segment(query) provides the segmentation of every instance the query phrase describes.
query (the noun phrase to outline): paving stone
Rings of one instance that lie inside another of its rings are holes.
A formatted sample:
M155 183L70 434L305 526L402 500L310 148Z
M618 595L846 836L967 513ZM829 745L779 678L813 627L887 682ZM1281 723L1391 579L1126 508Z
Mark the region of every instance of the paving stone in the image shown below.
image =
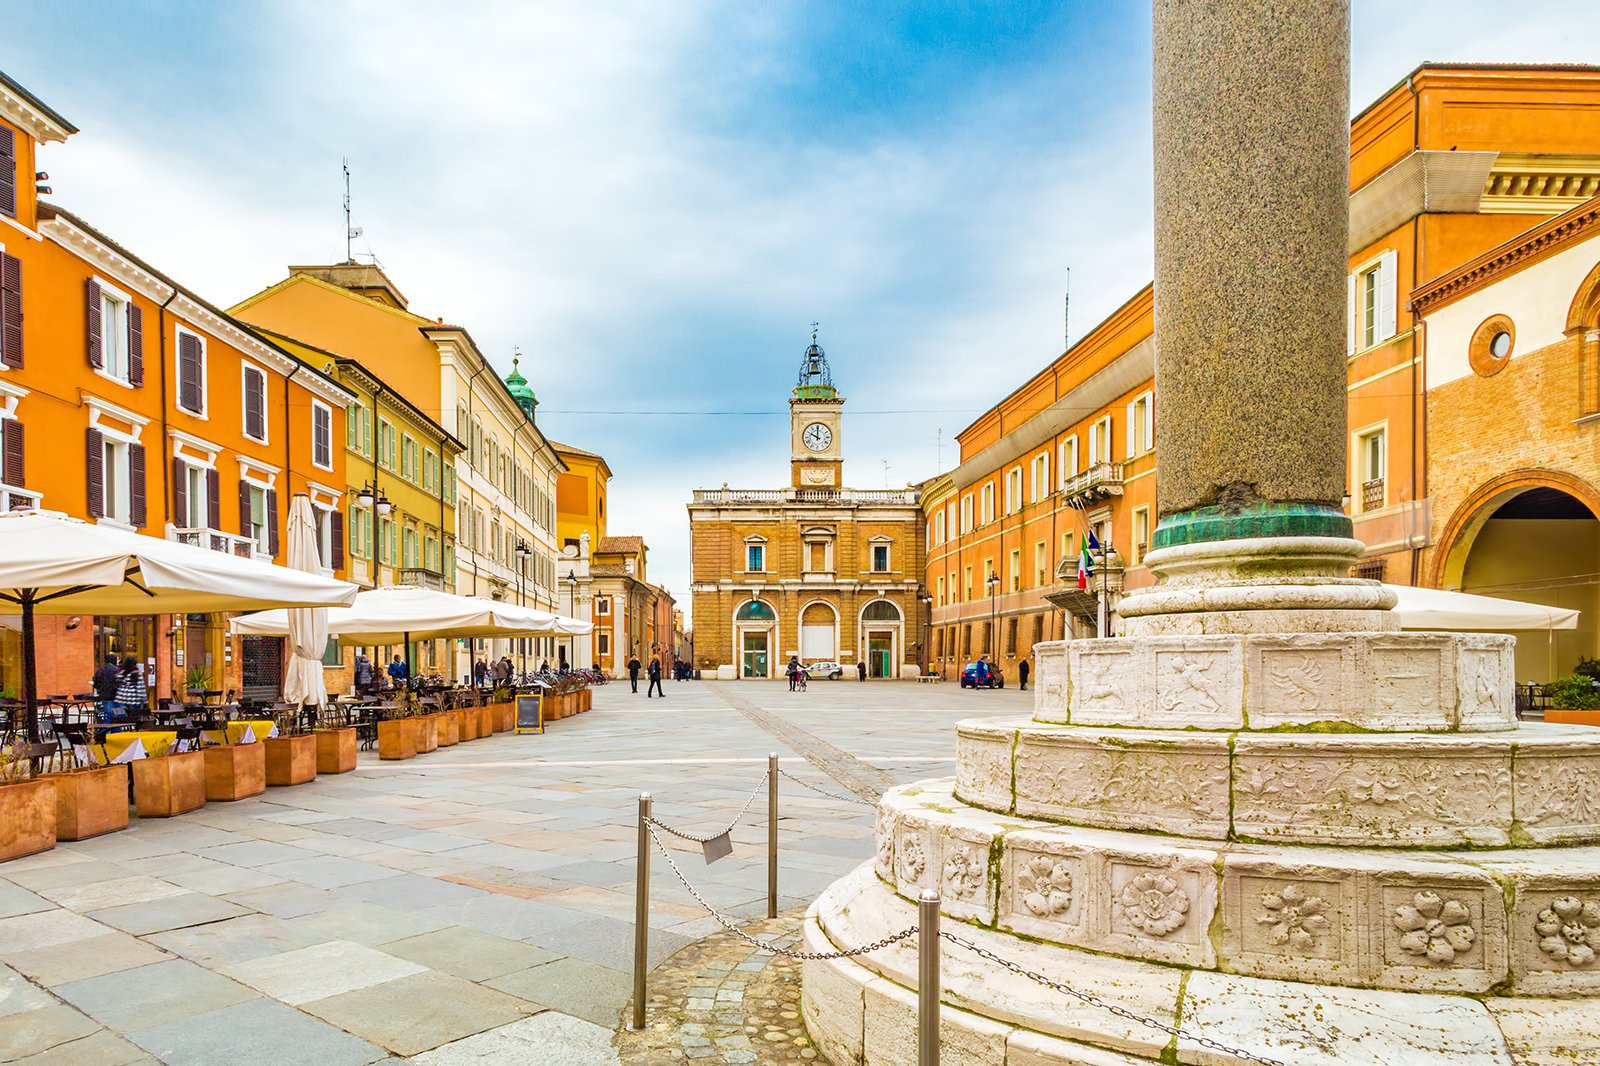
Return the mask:
M631 976L623 971L574 958L565 958L521 971L487 982L490 987L503 990L516 996L601 1025L615 1025L631 995Z
M41 896L8 881L0 880L0 919L53 909L55 904Z
M612 1046L613 1031L609 1028L553 1011L546 1012L449 1044L415 1057L413 1061L423 1066L464 1066L471 1063L504 1062L538 1063L542 1066L613 1066L619 1062L616 1051Z
M461 926L449 927L380 945L385 952L468 980L480 982L552 961L558 955L521 941L492 935Z
M50 995L32 983L22 974L5 967L0 967L0 1015L7 1015L34 1010L51 1005L56 1002Z
M125 1033L133 1029L157 1025L253 998L255 993L232 980L182 959L174 959L55 986L52 993L114 1030Z
M298 923L263 914L249 913L223 921L151 934L143 940L209 968L218 969L226 965L277 954L336 938L313 934Z
M303 1004L301 1009L403 1056L410 1056L517 1020L537 1008L519 998L445 974L428 971Z
M424 967L351 941L336 940L329 942L221 967L221 972L265 994L292 1005L298 1005L424 972Z
M254 999L178 1021L133 1031L132 1039L170 1066L209 1066L237 1058L242 1049L247 1049L249 1066L299 1066L304 1063L319 1066L362 1066L388 1058L387 1051L283 1004L263 999Z
M98 921L137 935L219 921L246 913L246 909L229 901L197 893L185 893L181 895L94 911L91 916Z
M313 858L272 864L269 868L274 875L287 880L308 884L327 889L385 878L394 876L393 871L380 865L332 855L324 855Z
M48 987L144 966L171 959L168 953L134 936L119 931L107 930L103 935L7 954L7 963L39 985Z
M43 1053L103 1030L96 1022L70 1006L58 1003L38 1009L0 1016L0 1049L9 1061Z
M374 946L393 940L425 933L446 927L449 923L426 912L401 911L368 902L352 901L347 904L293 920L293 927L309 938L308 942L341 939Z
M580 922L529 937L530 942L559 954L569 955L617 969L631 969L634 950L634 928L632 922L600 917ZM653 966L689 943L689 939L667 931L650 929L648 939L648 958Z
M99 1029L89 1034L26 1057L5 1060L23 1066L83 1066L88 1063L97 1066L146 1066L160 1066L157 1061L135 1045L105 1029Z
M58 909L0 919L0 960L9 962L10 956L22 952L102 935L114 931L97 921L72 912Z
M277 864L315 858L317 853L284 844L268 841L246 841L207 849L202 853L205 857L239 866L254 868L273 866Z
M143 875L137 875L72 885L47 887L39 890L39 894L65 908L83 913L129 904L136 904L186 894L187 890L170 882Z

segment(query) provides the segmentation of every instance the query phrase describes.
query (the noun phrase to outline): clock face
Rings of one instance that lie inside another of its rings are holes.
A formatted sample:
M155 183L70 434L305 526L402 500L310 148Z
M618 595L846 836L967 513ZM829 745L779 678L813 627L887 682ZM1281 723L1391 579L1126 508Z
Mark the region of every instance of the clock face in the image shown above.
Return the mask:
M828 448L832 441L832 431L825 423L817 422L809 425L802 431L802 441L809 450L819 452Z

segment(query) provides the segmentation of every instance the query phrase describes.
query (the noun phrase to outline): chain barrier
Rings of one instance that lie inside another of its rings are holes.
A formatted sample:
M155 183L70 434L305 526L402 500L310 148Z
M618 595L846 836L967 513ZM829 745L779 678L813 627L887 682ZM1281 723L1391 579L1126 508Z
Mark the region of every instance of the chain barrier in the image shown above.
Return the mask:
M1239 1059L1267 1066L1287 1066L1283 1062L1223 1044L1212 1039L1185 1032L1176 1027L1142 1015L1024 968L974 943L947 931L940 932L942 938L1010 971L1094 1007L1105 1010L1116 1016Z
M705 900L684 875L673 859L669 850L652 828L650 834L666 862L680 882L700 906L725 929L761 950L802 961L823 961L861 956L914 936L918 930L915 925L865 946L838 952L807 952L790 950L748 934L731 919L721 914ZM647 824L658 828L660 824L651 818Z
M826 790L801 779L780 768L779 775L800 786L825 797L844 802L849 802L871 806L876 804L856 796L845 796Z
M712 840L730 833L737 825L748 811L754 800L768 780L768 774L764 772L734 819L723 829L703 837L683 832L653 818L650 819L651 823L666 832L681 839L703 845Z

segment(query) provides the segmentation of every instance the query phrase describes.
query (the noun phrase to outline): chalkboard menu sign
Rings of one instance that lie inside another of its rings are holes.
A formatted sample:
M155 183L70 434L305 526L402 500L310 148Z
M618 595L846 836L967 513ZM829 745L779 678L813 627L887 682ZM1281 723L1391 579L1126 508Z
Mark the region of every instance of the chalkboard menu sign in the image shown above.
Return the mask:
M542 694L531 695L519 695L516 699L516 721L515 734L533 733L543 734Z

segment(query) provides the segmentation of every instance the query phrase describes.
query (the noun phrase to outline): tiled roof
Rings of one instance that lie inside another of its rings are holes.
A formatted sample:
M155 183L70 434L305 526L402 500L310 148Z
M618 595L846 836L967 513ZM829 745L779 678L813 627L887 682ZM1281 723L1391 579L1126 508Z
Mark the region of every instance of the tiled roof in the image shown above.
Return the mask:
M609 536L601 539L595 550L600 553L636 553L644 551L646 547L642 536Z

